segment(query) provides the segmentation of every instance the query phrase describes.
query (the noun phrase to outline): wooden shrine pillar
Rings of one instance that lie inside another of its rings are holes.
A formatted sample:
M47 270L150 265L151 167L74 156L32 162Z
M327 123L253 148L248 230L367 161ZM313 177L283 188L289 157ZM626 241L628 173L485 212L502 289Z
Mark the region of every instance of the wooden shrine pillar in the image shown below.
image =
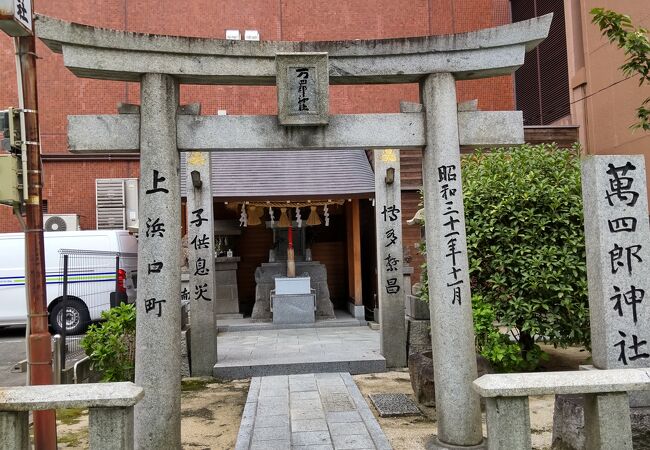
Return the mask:
M352 199L351 202L346 203L346 217L348 272L348 307L352 315L362 320L366 317L363 304L362 287L361 248L360 209L360 203L359 199Z

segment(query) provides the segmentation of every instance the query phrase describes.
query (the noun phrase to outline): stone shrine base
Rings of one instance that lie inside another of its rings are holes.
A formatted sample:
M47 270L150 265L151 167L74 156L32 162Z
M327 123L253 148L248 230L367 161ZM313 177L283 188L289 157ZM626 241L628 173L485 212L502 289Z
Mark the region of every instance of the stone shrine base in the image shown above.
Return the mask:
M255 296L255 303L251 317L254 320L268 320L272 318L270 307L270 298L271 290L275 289L275 278L282 277L286 277L286 262L276 262L274 263L264 263L256 269L255 274L256 289ZM331 319L335 318L334 312L327 283L327 274L326 267L322 264L316 261L306 262L296 261L296 275L301 276L305 275L311 277L311 288L315 291L316 299L316 319Z
M426 444L426 450L488 450L487 441L484 439L480 444L471 446L457 446L443 443L438 440L437 436L433 436Z
M315 294L285 294L283 295L273 294L271 298L272 299L271 306L274 324L313 324L315 321Z
M430 320L417 320L408 316L406 317L407 335L407 357L414 353L418 353L432 351L430 331Z

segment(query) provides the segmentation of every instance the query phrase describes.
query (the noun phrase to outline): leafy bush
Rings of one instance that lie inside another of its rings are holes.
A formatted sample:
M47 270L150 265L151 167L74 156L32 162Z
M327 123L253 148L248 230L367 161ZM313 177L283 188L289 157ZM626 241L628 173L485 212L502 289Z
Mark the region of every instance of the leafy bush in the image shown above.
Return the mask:
M496 314L492 305L486 303L481 295L473 294L472 301L473 319L477 351L489 361L495 371L500 372L510 372L534 370L541 359L546 359L547 355L537 346L524 355L520 346L516 340L511 339L511 335L500 332L496 319Z
M541 338L556 346L588 345L590 339L579 157L576 151L561 150L554 146L540 145L498 150L488 153L479 151L462 159L462 173L467 231L467 239L477 350L493 364L497 370L508 371L533 370L545 356L535 340Z
M134 360L135 342L136 314L134 305L121 304L120 306L102 312L103 322L90 326L85 337L81 340L81 345L89 356L92 364L93 368L101 372L103 381L134 381Z

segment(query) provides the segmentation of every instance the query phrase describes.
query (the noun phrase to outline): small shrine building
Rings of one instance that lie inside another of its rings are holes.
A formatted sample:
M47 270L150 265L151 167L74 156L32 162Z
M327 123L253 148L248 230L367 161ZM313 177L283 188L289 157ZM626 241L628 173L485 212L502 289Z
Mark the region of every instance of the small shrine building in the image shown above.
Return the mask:
M331 301L333 308L346 310L359 319L372 318L366 311L374 311L376 304L376 257L374 195L374 176L372 166L372 153L361 150L336 151L330 150L306 150L301 152L276 150L211 152L212 171L210 180L214 201L216 272L221 279L216 306L221 305L217 313L225 317L235 314L252 315L253 319L270 320L268 294L273 276L285 276L289 225L291 225L297 275L308 274L320 302L316 315L317 319L333 318L333 311L322 302ZM413 229L405 239L405 254L421 259L414 247L420 236L420 229ZM407 189L402 194L411 210L402 216L407 218L417 209L418 190ZM183 157L181 163L181 179L186 179L186 165ZM187 214L183 214L183 235L187 229ZM187 186L182 182L181 194L185 199ZM408 171L408 157L405 162Z

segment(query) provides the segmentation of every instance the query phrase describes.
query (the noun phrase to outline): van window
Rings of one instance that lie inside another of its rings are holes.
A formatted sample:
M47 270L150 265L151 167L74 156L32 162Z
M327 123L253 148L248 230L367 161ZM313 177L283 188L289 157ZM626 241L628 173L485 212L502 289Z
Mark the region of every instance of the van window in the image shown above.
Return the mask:
M119 251L123 253L137 253L137 240L131 235L127 233L118 233Z
M58 270L60 263L60 249L92 250L101 251L114 251L111 247L109 238L105 235L83 235L65 236L63 235L57 236L56 232L48 233L45 239L45 252L46 266L47 270Z
M25 247L24 236L19 236L15 238L8 238L0 239L0 243L3 255L0 258L0 269L6 269L19 270L19 272L24 273L25 265L24 259Z

